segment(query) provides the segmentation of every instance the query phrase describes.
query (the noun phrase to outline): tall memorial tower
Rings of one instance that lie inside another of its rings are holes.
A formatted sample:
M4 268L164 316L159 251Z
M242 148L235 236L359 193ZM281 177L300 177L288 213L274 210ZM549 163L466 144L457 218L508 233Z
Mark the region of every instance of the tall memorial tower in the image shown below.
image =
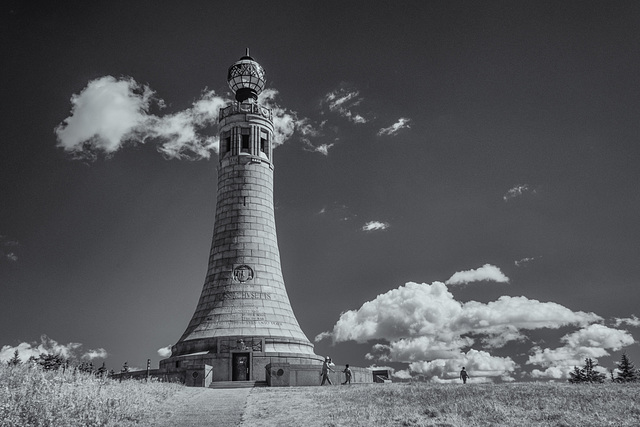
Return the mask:
M228 83L237 100L219 112L219 132L220 142L215 220L207 274L201 295L192 318L184 333L173 347L171 356L160 362L160 369L166 373L184 377L188 385L206 385L213 381L265 380L267 365L291 364L315 366L322 363L322 358L314 354L313 346L300 328L291 306L282 276L275 224L273 200L273 119L271 110L258 104L258 95L265 86L265 71L251 56L248 52L228 69Z

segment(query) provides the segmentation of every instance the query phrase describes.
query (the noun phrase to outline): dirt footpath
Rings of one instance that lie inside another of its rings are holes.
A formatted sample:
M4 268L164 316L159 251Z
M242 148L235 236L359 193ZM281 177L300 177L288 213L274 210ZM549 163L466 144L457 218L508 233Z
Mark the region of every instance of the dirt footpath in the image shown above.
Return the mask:
M252 389L219 389L197 388L186 388L167 401L165 405L150 421L147 425L151 427L232 427L240 425L248 397Z

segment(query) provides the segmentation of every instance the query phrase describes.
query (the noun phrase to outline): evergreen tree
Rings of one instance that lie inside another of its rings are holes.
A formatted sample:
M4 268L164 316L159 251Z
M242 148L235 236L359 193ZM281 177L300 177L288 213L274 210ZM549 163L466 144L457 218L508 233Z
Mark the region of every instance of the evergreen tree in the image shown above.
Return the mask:
M585 378L582 370L576 366L574 366L574 370L568 374L570 377L568 381L571 383L580 383L585 382Z
M41 365L44 370L58 370L62 365L65 361L63 357L59 354L41 353L38 359L38 363Z
M615 379L616 382L634 382L640 380L640 376L637 370L629 359L625 352L621 357L621 361L617 363L617 367L618 371L617 375Z
M17 349L16 349L12 358L7 362L9 366L15 366L20 364L21 363L21 359L19 357L19 353Z
M107 372L107 370L105 362L103 360L103 363L101 367L96 370L96 376L102 377L106 376Z
M574 367L574 371L569 373L569 382L574 383L582 383L586 382L591 383L603 383L606 377L606 375L594 369L599 365L590 358L586 358L583 368Z
M594 383L603 383L606 377L606 375L594 369L599 365L590 358L585 358L585 365L583 369L585 376L587 382Z

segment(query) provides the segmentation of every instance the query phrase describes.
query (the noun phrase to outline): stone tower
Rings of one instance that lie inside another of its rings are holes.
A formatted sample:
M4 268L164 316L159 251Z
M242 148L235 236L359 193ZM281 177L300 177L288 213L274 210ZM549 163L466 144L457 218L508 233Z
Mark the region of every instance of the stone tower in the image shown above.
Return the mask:
M273 120L271 110L258 104L258 96L265 84L265 71L249 54L248 52L229 68L228 81L237 101L219 111L219 131L220 143L215 221L207 274L201 295L194 314L184 333L173 347L171 357L160 362L160 368L165 372L185 376L187 385L207 385L210 381L265 380L265 366L272 364L318 365L323 359L314 354L313 346L300 328L291 306L282 276L275 224L273 200Z

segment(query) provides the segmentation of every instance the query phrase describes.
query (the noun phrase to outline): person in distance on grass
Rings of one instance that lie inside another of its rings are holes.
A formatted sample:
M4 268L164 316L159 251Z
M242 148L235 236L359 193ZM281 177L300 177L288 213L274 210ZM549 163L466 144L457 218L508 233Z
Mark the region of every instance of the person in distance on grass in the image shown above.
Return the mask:
M324 385L325 382L328 382L330 386L332 383L328 375L328 371L335 372L330 366L332 364L331 359L328 355L323 363L321 375L322 379L321 385Z
M466 367L462 367L462 369L460 372L460 377L462 380L464 385L465 384L466 384L468 378L470 377L468 373L465 368Z
M350 368L349 369L349 364L346 364L346 366L343 372L345 375L345 382L341 383L344 385L345 384L351 384L352 372Z

